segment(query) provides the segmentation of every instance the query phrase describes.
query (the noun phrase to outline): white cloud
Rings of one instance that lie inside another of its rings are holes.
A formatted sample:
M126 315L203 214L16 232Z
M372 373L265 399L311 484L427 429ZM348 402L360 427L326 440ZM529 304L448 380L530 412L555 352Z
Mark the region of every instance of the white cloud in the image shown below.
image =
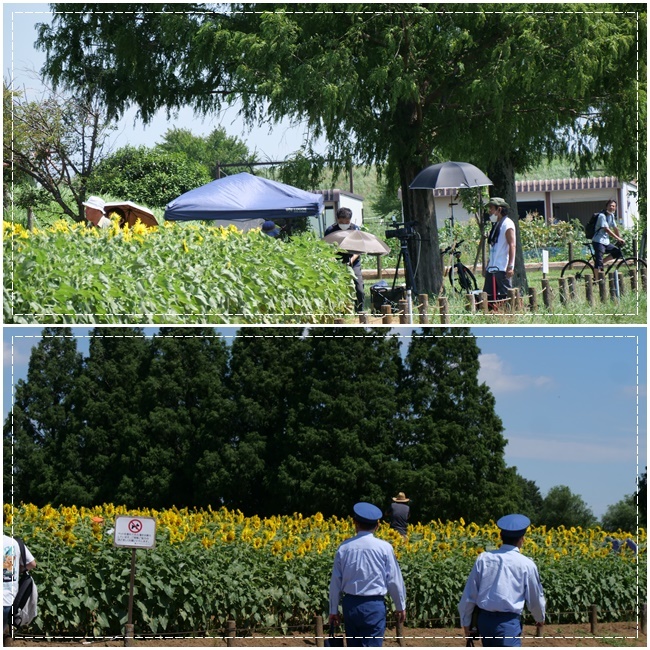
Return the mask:
M611 443L590 441L583 438L579 440L571 439L570 434L565 435L560 438L556 435L552 437L539 435L534 437L520 436L508 436L508 444L506 448L506 457L509 462L513 462L517 459L525 459L566 463L605 463L628 462L635 465L637 459L637 451L634 437L630 438L629 444L621 444L620 439L613 436Z
M480 368L478 377L480 382L484 382L489 386L493 393L504 393L517 392L533 388L538 388L551 386L553 382L552 378L542 375L535 376L522 374L518 375L512 373L510 369L497 354L490 353L479 355Z

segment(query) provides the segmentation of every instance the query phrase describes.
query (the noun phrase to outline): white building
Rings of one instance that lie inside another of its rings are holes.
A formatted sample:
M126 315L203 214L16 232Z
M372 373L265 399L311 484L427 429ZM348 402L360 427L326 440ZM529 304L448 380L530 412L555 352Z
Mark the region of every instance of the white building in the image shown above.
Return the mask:
M617 217L620 224L625 228L632 227L632 216L638 216L638 191L637 184L632 182L622 182L614 177L596 177L594 178L574 178L545 180L517 181L516 188L518 215L521 219L528 213L536 212L546 218L547 223L577 219L585 225L593 213L602 210L609 199L617 200L618 208ZM469 221L470 215L455 198L457 190L433 190L438 225L439 229L453 216L455 222Z

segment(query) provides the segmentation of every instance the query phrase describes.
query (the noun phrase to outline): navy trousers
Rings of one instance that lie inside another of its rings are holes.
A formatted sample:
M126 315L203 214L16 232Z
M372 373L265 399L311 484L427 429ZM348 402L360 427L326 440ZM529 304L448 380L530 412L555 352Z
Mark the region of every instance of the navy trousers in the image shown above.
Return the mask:
M513 613L492 612L481 610L478 616L478 625L483 647L517 647L521 646L521 638L522 628L520 615Z
M382 647L386 624L386 611L384 596L356 596L346 594L343 598L342 606L347 644L348 647Z

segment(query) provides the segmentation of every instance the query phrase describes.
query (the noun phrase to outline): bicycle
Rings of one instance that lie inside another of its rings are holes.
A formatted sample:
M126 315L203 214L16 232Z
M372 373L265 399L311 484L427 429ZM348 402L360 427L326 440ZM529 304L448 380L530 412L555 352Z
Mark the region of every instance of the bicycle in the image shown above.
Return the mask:
M447 269L447 275L454 291L458 293L470 293L478 290L476 279L472 272L460 261L461 253L459 249L464 240L461 240L451 245L441 252L443 256L450 253L455 259L454 264Z
M595 268L595 259L594 250L591 240L584 243L588 248L590 256L589 260L579 259L575 260L571 260L562 268L561 277L572 275L578 280L588 275L595 277L596 273ZM604 266L604 275L607 275L612 269L630 276L633 270L637 270L647 266L645 261L639 258L625 256L620 248L623 257L614 260Z

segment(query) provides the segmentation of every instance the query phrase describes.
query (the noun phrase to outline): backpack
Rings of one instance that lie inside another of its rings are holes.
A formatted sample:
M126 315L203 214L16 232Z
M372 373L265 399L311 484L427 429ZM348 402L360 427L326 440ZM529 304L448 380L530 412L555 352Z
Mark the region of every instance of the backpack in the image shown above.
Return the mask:
M14 627L19 627L28 624L35 616L35 608L30 608L34 610L34 615L30 615L28 604L30 600L36 593L36 587L33 579L27 570L19 575L18 591L14 599L12 607L13 615L13 623ZM25 546L23 540L19 538L14 538L20 548L21 562L21 566L26 566L26 557Z
M587 223L584 227L585 236L590 240L595 236L596 232L596 225L601 212L597 212L592 215Z

